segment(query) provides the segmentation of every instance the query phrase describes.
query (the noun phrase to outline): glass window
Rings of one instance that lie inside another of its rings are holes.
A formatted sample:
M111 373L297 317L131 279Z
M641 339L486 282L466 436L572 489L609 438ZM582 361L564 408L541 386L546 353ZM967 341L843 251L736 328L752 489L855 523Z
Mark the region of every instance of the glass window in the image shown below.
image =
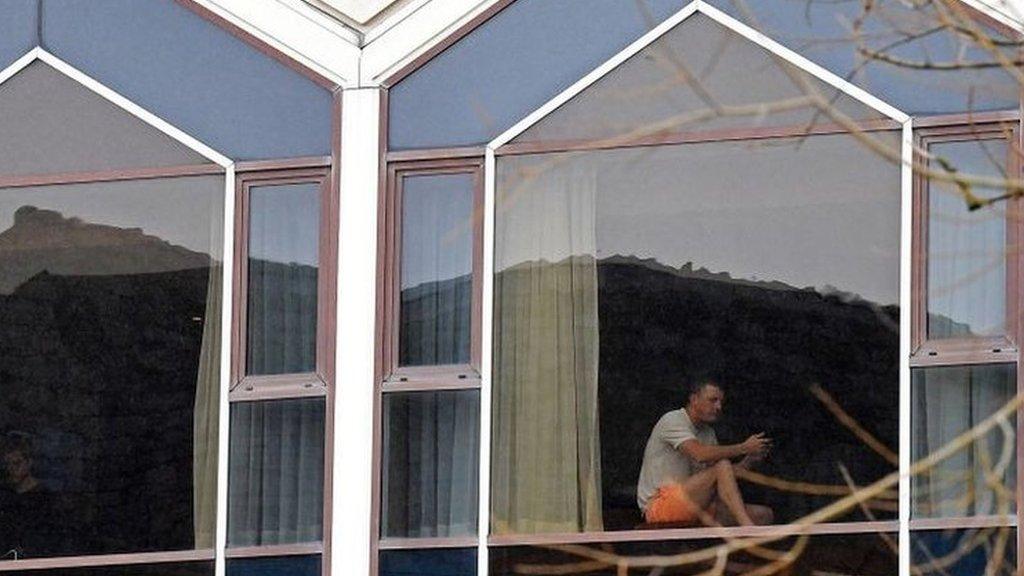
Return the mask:
M449 174L405 176L401 184L401 253L399 331L399 366L470 364L471 359L471 341L474 294L474 254L475 234L474 199L477 188L476 173Z
M477 552L476 548L466 549L401 550L387 550L381 552L380 557L379 576L477 576Z
M476 533L478 513L478 494L480 399L478 390L406 393L389 393L384 396L384 454L382 518L382 537L442 537L471 535Z
M968 200L956 183L935 180L928 186L927 265L927 335L930 340L984 336L999 336L1007 334L1007 258L1009 247L1006 203L998 203L973 211L969 209ZM931 143L927 150L933 157L929 168L940 173L1004 179L1008 147L1006 138ZM969 192L981 198L990 198L1004 194L1006 189L971 186Z
M281 185L256 185L248 188L249 218L247 289L247 374L260 375L315 372L316 368L320 224L321 184L317 182Z
M331 155L332 92L195 13L186 3L164 0L63 0L42 2L42 38L47 49L100 82L225 155L235 160L249 160ZM35 20L23 23L35 37Z
M726 142L498 157L496 189L494 327L491 520L494 533L569 532L636 528L654 494L680 476L646 453L674 444L658 421L664 417L677 420L690 399L687 386L713 381L726 398L724 411L701 423L708 443L737 444L762 431L775 442L769 457L755 466L765 475L824 485L846 485L838 464L842 461L858 484L868 484L890 473L895 463L858 442L811 391L820 388L886 446L898 446L900 170L848 134L750 142ZM776 522L790 522L830 502L829 498L744 483L747 502L772 508ZM898 150L897 134L870 136ZM862 519L856 510L842 519Z
M796 104L809 95L818 95L830 103L828 112L844 118L868 119L882 117L879 113L782 60L704 15L694 14L517 137L514 142L628 141L674 133L779 126L798 126L809 129L816 124L835 124L836 120L809 103Z
M208 160L41 61L35 61L0 86L0 125L4 125L4 136L0 140L0 172L4 177L75 172L106 171L142 167L148 168L210 163Z
M913 461L918 461L937 451L985 420L1013 399L1017 391L1016 370L1014 364L922 368L913 370L912 395ZM998 427L915 478L913 485L914 517L956 517L1013 513L1016 478L1016 449L1013 435L1007 436ZM1006 492L997 489L988 482L988 473L999 478ZM1015 430L1015 419L1011 418L1008 425Z
M640 3L617 0L518 0L390 89L389 149L432 148L478 145L488 142L681 8L679 0L644 0Z
M231 438L230 451L228 542L233 547L315 542L322 540L323 526L325 403L323 397L255 402L234 402L231 408Z
M973 8L964 3L879 1L868 6L857 2L794 1L756 0L740 3L733 0L711 0L712 4L838 75L853 82L884 101L909 114L921 115L1018 109L1020 86L1012 69L999 63L1018 61L1017 40L1003 34L971 16Z
M298 556L255 558L247 558L227 559L227 576L318 576L322 575L321 557L317 555Z
M54 556L208 549L214 547L221 298L221 236L224 184L222 175L0 189L0 328L0 441L4 463L0 492L0 550L18 550L21 558Z
M927 576L975 576L981 574L1017 574L1016 545L1016 529L1007 527L994 528L924 531L911 531L911 553L912 571Z

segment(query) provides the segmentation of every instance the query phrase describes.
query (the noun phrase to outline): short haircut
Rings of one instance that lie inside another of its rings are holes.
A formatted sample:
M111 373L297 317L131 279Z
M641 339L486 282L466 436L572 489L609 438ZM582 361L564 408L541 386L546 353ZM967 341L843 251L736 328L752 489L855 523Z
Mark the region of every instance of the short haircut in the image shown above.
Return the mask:
M689 381L687 388L687 400L693 396L698 394L704 390L707 386L713 386L723 390L722 386L716 378L704 376L704 377L696 378Z

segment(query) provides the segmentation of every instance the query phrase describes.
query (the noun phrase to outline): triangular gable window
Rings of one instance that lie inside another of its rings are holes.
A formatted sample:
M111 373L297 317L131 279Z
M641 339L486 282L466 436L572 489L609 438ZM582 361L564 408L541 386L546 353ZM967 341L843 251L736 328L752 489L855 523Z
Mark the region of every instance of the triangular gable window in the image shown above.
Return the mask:
M882 118L877 111L757 45L700 12L686 19L517 137L515 142L542 142L610 139L627 141L654 135L765 128L802 125L809 127L838 123L842 119L865 120ZM816 106L815 101L826 103Z

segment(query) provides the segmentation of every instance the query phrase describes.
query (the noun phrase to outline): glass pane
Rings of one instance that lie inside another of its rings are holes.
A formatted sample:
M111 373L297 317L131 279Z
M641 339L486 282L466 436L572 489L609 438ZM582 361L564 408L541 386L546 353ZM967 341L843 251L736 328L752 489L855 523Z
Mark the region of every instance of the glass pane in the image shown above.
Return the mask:
M322 540L323 516L325 401L321 397L308 399L233 403L231 407L231 431L229 489L229 544L234 547L314 542Z
M1020 87L1014 71L1002 66L992 50L970 34L977 32L999 47L1006 62L1017 62L1017 42L970 18L968 7L962 3L878 1L868 5L858 2L752 0L743 2L732 0L711 0L712 4L831 71L906 113L920 115L992 110L1013 110L1018 108Z
M601 544L587 546L602 558L595 558L584 551L572 553L550 547L490 547L490 576L518 576L526 574L585 574L589 576L644 576L655 574L698 576L708 574L764 574L824 576L829 575L886 576L897 575L897 554L885 543L895 541L897 535L881 533L834 536L811 536L802 549L798 548L798 539L790 538L768 544L763 552L756 554L739 551L729 554L724 571L714 570L714 557L706 561L681 560L660 568L654 564L687 554L716 554L721 540L695 540ZM770 565L775 556L766 551L791 552L795 557L790 565L771 569ZM620 560L630 568L621 572L617 565L605 563L604 558Z
M916 462L939 450L967 431L980 424L1014 398L1017 388L1015 366L1010 364L917 369L913 371L912 457ZM1016 478L1016 457L1013 436L1006 437L998 426L913 480L914 516L919 517L954 517L1013 513ZM987 472L1001 480L1008 493L1004 493L987 483ZM1015 430L1015 420L1012 416L1007 424Z
M252 187L249 194L249 232L247 334L247 373L259 375L314 372L316 368L316 355L320 214L320 183L303 183L299 184Z
M789 64L704 15L697 14L690 17L516 138L515 142L583 140L631 140L655 134L779 126L812 126L816 124L835 124L836 120L809 103L794 106L792 102L816 93L829 101L831 113L858 119L879 118L880 114L810 75L799 71ZM699 80L688 76L684 71L700 72Z
M18 549L22 557L99 554L199 549L214 547L221 298L221 232L224 183L222 176L195 177L10 189L0 189L0 373L0 442L4 465L0 477L0 550Z
M682 7L679 0L643 0L639 1L605 0L518 0L390 89L389 148L397 149L467 146L487 143Z
M320 576L322 571L321 564L321 558L318 554L308 556L298 556L234 559L227 559L227 576ZM344 558L341 563L344 565Z
M471 535L476 533L478 500L480 400L478 391L444 391L438 392L387 394L384 399L384 432L382 526L382 537L433 537Z
M833 135L753 142L727 142L551 154L498 157L496 189L493 399L492 529L497 533L563 532L632 529L645 522L641 512L659 489L683 482L699 470L669 433L691 398L687 387L714 381L725 398L724 412L706 413L691 425L705 436L705 443L737 444L762 431L773 440L772 454L755 468L768 477L845 487L844 466L858 484L868 484L890 473L895 465L854 438L814 393L818 387L892 451L898 447L900 170L848 135ZM745 502L770 507L777 522L790 522L830 503L832 498L762 483L742 483ZM898 135L886 134L878 143L898 149ZM657 524L694 522L696 517L658 520ZM855 509L841 520L865 519ZM877 517L892 517L892 510L879 509Z
M332 94L288 66L199 15L185 4L164 0L63 0L43 2L43 35L47 49L85 73L233 160L248 160L331 155Z
M938 531L911 531L911 553L912 571L924 575L949 576L976 576L982 574L1016 574L1016 530L1012 528L987 528Z
M402 550L391 550L381 551L380 560L379 576L477 576L477 550L473 548L465 549Z
M214 562L193 562L191 563L166 563L142 565L71 568L6 572L13 576L213 576L215 572Z
M206 159L44 63L36 61L0 86L0 125L5 126L0 136L0 174L7 176L69 172L80 172L209 163Z
M473 295L474 195L476 176L471 173L405 177L402 184L401 285L399 363L403 366L466 364L470 363L471 325Z
M928 310L928 337L935 339L978 336L1006 335L1006 264L1008 247L1005 204L999 203L973 211L969 210L966 200L956 184L934 181L929 185L927 306ZM1007 147L1006 140L984 140L932 144L928 149L937 159L931 169L942 171L948 169L964 175L1004 178ZM979 197L988 198L1004 194L1006 190L972 187L971 192Z

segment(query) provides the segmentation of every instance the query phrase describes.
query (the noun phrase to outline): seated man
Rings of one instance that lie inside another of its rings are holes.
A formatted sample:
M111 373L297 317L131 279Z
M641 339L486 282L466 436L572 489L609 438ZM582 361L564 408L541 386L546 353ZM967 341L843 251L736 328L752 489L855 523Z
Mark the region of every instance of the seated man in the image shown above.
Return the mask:
M734 473L734 465L747 468L764 458L772 442L762 434L755 434L742 443L720 446L711 425L721 416L724 394L720 386L710 381L701 381L691 389L686 407L664 414L653 429L646 445L637 490L637 501L647 523L670 523L680 525L750 525L771 523L774 515L769 507L744 504ZM743 456L742 460L735 465L731 460Z

